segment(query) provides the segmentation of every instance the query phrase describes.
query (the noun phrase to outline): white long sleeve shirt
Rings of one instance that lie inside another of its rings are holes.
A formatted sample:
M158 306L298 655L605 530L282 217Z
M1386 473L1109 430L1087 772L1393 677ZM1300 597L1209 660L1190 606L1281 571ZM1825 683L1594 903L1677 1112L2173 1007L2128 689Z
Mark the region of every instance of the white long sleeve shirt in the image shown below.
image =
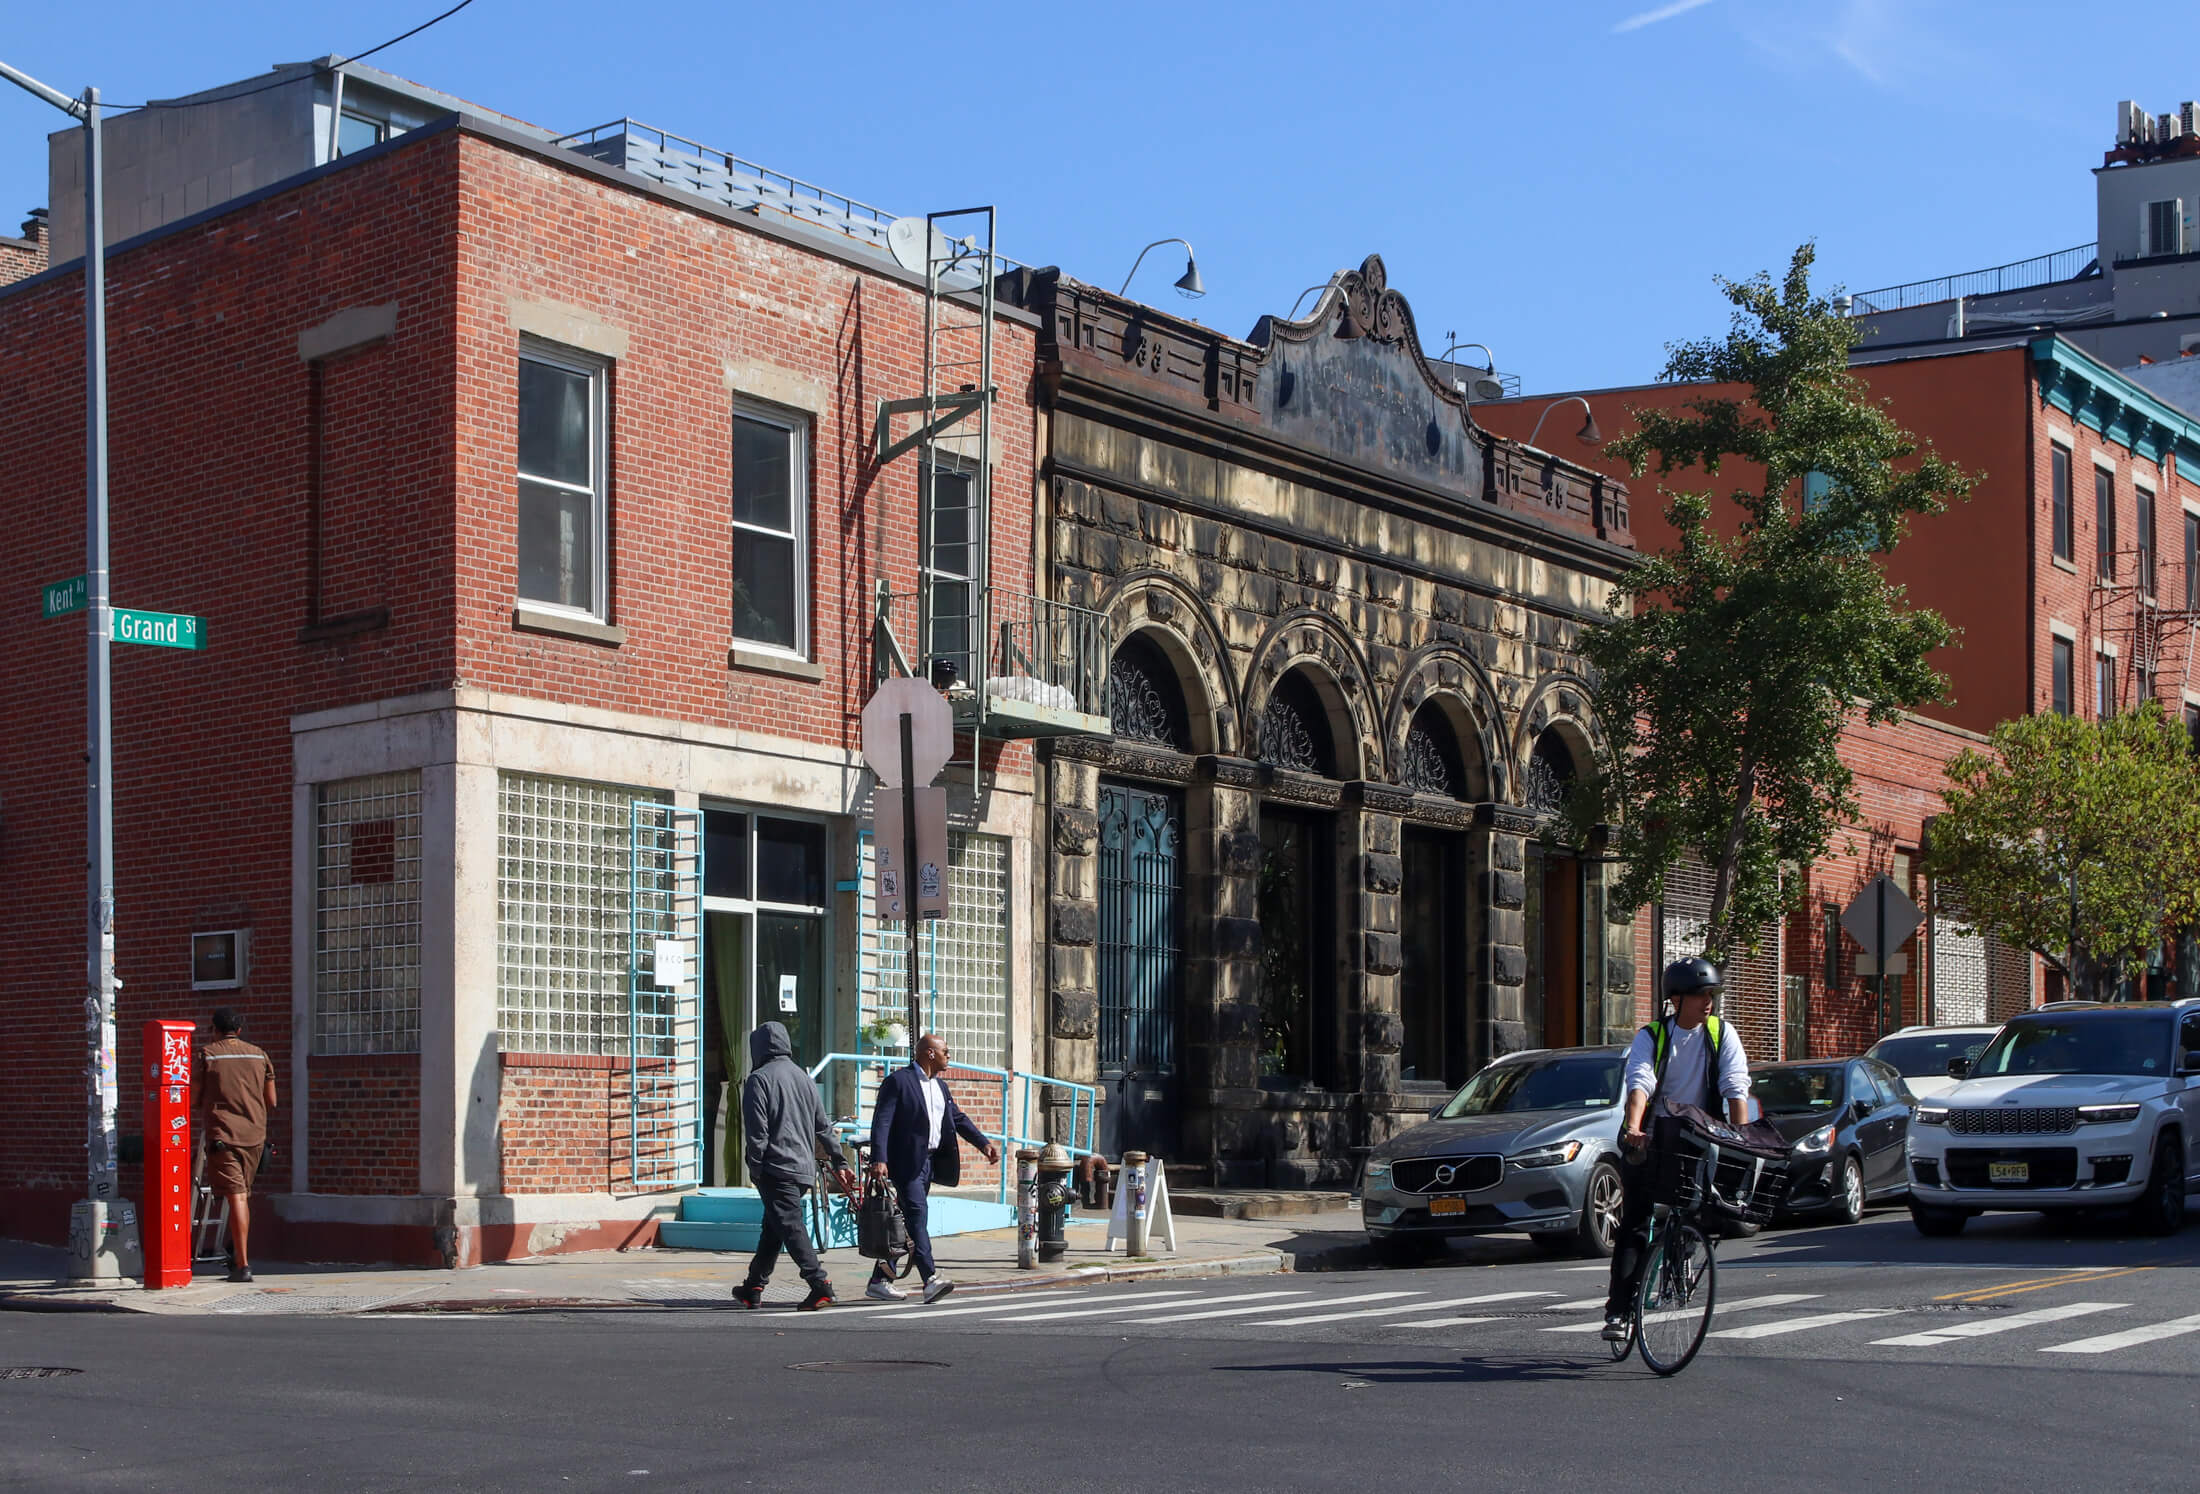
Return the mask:
M1707 1070L1711 1057L1707 1023L1692 1029L1672 1026L1665 1078L1665 1096L1677 1103L1702 1105L1708 1097ZM1748 1061L1732 1021L1721 1020L1722 1033L1717 1058L1717 1099L1745 1100L1749 1092ZM1655 1098L1660 1090L1656 1073L1654 1033L1648 1027L1637 1032L1628 1051L1625 1067L1625 1088L1630 1093L1639 1092ZM1706 1107L1718 1114L1717 1104Z

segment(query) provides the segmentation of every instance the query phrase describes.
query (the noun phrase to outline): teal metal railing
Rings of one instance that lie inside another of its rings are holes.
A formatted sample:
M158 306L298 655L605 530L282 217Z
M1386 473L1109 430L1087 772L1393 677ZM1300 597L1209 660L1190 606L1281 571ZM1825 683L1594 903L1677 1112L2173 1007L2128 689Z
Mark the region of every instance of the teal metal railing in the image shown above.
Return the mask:
M1046 1145L1048 1140L1033 1134L1034 1089L1049 1088L1068 1092L1070 1106L1068 1139L1061 1144L1075 1157L1087 1156L1095 1150L1098 1095L1097 1087L1028 1072L955 1062L950 1069L958 1075L983 1075L998 1083L1002 1131L985 1133L1003 1146L998 1185L999 1202L1008 1203L1013 1170L1012 1149ZM830 1112L834 1104L827 1077L839 1066L846 1065L859 1101L858 1115L837 1122L836 1128L845 1139L868 1136L871 1118L863 1112L861 1074L868 1069L881 1078L904 1060L875 1054L829 1053L808 1070Z

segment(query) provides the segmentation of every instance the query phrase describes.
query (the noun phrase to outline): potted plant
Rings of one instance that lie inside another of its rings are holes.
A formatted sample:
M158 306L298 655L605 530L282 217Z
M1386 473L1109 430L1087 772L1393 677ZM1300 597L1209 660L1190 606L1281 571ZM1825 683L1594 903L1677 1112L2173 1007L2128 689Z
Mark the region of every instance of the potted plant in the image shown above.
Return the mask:
M864 1036L873 1043L884 1048L899 1048L905 1046L907 1041L907 1030L902 1020L893 1017L880 1016L864 1026L862 1030Z

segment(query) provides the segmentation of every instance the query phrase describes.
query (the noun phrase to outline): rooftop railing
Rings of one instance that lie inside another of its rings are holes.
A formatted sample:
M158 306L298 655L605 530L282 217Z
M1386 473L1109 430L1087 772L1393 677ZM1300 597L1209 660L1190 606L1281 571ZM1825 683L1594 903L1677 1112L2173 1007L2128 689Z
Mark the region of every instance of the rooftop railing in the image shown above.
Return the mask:
M2085 278L2097 269L2098 242L2090 242L2045 255L1990 268L1859 293L1854 296L1854 314L1863 315L1922 306L1963 297L1984 296Z

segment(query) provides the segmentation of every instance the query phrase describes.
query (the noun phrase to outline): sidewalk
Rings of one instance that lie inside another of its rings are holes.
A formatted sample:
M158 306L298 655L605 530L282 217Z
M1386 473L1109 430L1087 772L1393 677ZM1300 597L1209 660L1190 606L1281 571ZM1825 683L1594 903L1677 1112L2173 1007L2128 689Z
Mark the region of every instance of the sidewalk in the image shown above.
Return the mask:
M343 1315L370 1312L480 1312L537 1309L730 1309L730 1290L746 1276L747 1254L651 1249L562 1254L459 1271L255 1263L253 1284L228 1284L218 1264L204 1263L190 1286L149 1292L134 1283L60 1284L67 1260L62 1249L0 1240L0 1311L127 1311L160 1314ZM1176 1218L1177 1252L1136 1260L1100 1252L1105 1221L1080 1222L1070 1230L1068 1255L1032 1271L1017 1270L1015 1232L1000 1230L946 1237L935 1242L936 1260L959 1294L992 1293L1092 1281L1275 1273L1289 1268L1292 1227L1279 1221L1185 1218ZM859 1300L872 1263L845 1247L825 1253L824 1261L843 1303ZM793 1305L806 1290L783 1256L765 1295L768 1303Z

